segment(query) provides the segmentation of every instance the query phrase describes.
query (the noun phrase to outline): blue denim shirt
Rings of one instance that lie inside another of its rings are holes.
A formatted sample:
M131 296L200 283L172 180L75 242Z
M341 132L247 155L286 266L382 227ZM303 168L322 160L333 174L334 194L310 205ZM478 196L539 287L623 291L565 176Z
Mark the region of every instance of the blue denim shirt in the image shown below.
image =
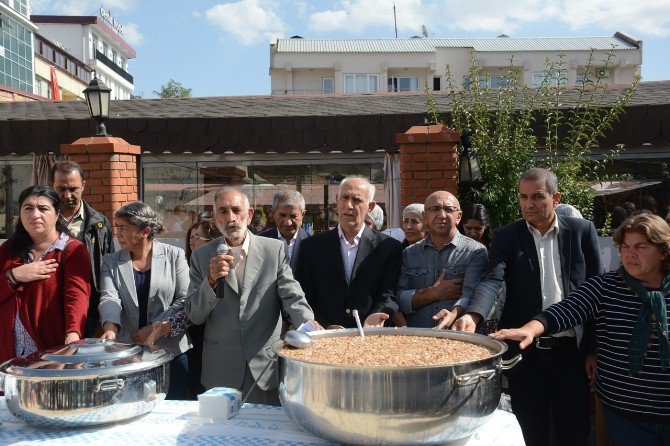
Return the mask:
M437 322L431 318L442 309L450 310L455 306L467 306L468 302L485 271L488 260L488 255L485 246L480 243L461 234L457 231L451 241L439 250L432 244L429 235L423 240L405 249L402 254L402 264L398 286L398 297L401 310L406 316L409 327L434 327ZM415 291L429 287L435 283L443 269L446 270L445 279L449 280L459 278L463 279L462 293L460 299L436 301L417 309L412 308L412 301Z

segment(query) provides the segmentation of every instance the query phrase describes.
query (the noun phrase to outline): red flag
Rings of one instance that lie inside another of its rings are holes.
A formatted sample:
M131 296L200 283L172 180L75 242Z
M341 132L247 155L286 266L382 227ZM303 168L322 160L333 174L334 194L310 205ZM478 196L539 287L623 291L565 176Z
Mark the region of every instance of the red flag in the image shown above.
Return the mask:
M58 84L56 73L56 68L52 66L51 69L51 81L52 99L55 100L62 100L61 94L60 91Z

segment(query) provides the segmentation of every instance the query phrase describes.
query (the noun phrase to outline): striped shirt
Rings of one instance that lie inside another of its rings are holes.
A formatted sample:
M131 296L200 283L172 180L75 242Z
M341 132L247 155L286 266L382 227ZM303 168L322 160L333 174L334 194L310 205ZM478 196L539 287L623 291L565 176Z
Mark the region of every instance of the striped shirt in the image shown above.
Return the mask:
M613 271L589 279L562 301L547 308L537 319L544 324L548 335L565 330L594 318L596 323L596 339L598 347L596 390L603 404L625 416L651 422L670 423L670 369L661 370L659 355L659 344L656 338L651 339L640 373L632 376L629 371L627 350L641 305L640 300L627 285L624 280L617 272ZM670 320L670 296L666 295L665 298Z

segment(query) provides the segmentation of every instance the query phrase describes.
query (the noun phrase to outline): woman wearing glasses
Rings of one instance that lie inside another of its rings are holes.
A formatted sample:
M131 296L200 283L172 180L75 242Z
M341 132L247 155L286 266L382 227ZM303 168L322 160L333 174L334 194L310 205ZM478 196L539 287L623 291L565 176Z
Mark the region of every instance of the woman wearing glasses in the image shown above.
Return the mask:
M127 204L116 212L117 237L121 250L105 256L101 270L101 296L98 308L104 332L102 337L123 342L141 343L151 330L151 323L168 317L184 308L189 284L189 270L183 250L154 240L155 235L161 232L163 228L159 215L147 205L139 201ZM173 351L178 355L170 364L170 384L167 399L188 399L188 369L187 356L182 354L191 347L188 336L184 334L178 337L161 339L158 344Z

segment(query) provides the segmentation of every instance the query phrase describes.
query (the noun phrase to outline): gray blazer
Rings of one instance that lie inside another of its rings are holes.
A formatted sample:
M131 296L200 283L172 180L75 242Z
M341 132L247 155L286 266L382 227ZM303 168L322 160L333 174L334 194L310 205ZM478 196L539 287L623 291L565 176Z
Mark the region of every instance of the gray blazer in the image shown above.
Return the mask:
M298 282L294 279L284 251L284 244L278 240L255 236L248 230L249 250L246 260L243 283L238 285L231 274L213 290L207 279L210 259L216 255L217 244L224 242L221 237L195 249L191 258L189 297L189 319L195 324L206 322L204 335L201 382L207 388L221 386L241 389L247 364L256 380L268 362L262 350L279 339L282 325L280 314L282 307L295 326L315 318ZM257 383L262 390L270 390L277 386L276 368L273 364Z
M101 295L98 307L101 322L109 322L121 325L116 339L121 342L131 342L132 333L139 329L139 308L130 253L124 249L104 256L101 271ZM165 319L183 309L186 303L189 280L188 267L183 249L153 240L151 275L147 318L149 323ZM168 348L177 354L183 353L191 347L187 333L179 336L161 338L156 343L162 347Z

